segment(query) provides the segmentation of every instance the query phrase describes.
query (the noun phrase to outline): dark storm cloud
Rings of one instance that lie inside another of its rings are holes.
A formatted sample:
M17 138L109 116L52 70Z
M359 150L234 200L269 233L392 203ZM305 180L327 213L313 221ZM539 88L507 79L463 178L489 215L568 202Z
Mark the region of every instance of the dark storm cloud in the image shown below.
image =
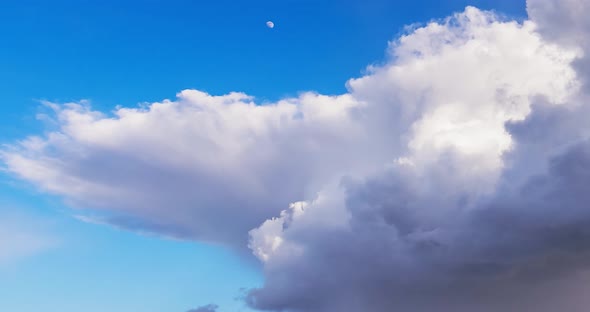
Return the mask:
M464 199L460 196L448 203L420 199L398 180L396 173L390 173L353 186L348 186L348 209L353 216L349 230L324 230L320 228L307 228L308 234L292 233L291 239L305 246L305 252L295 261L288 261L267 273L267 283L264 288L251 291L248 303L259 309L273 311L514 311L530 310L551 312L566 306L572 311L586 311L589 302L584 294L590 262L590 141L585 141L571 147L548 162L547 173L529 178L523 185L506 190L467 209L453 208L464 206ZM441 208L448 215L429 220L419 217L421 210L430 212Z

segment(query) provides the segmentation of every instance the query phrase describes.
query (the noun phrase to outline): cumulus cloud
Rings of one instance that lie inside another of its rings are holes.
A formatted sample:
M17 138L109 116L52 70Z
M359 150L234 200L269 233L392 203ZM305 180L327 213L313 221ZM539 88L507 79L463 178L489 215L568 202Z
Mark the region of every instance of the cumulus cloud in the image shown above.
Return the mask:
M250 96L239 93L215 96L194 90L180 92L176 101L165 101L138 108L119 108L110 115L92 110L88 103L46 104L54 111L59 128L44 137L31 137L3 151L2 157L9 171L49 192L62 195L75 207L90 208L104 212L99 221L139 230L155 232L176 237L246 247L247 231L281 210L285 204L302 197L310 189L314 189L334 173L357 168L355 158L372 158L368 134L353 120L353 111L362 105L350 95L330 96L306 93L298 97L266 105L257 105ZM351 149L360 145L364 149Z
M491 14L469 8L452 18L417 29L392 45L393 61L373 74L350 82L354 92L366 82L371 104L392 98L392 105L401 106L398 115L410 115L402 110L409 102L415 117L401 128L408 148L380 172L361 177L345 178L329 197L321 191L317 198L294 206L250 232L252 249L265 265L266 282L263 288L251 290L248 303L263 311L553 311L566 308L571 311L585 311L589 302L584 294L587 281L590 240L587 186L590 181L590 146L587 108L578 92L580 83L571 65L581 54L577 47L557 46L540 36L534 23L503 22ZM402 100L395 99L401 84L409 91ZM404 80L391 80L395 73L404 73ZM421 70L413 82L411 72L417 68ZM334 218L349 221L334 224Z
M256 103L255 99L239 92L216 97L197 90L183 90L176 98L135 108L117 108L111 115L93 110L87 102L62 104L46 103L54 112L57 128L42 136L30 137L3 150L1 156L9 171L48 192L61 195L74 206L100 214L98 222L175 237L219 243L241 250L247 246L264 265L265 284L248 292L246 302L258 310L303 312L420 311L586 311L585 287L590 277L587 267L590 243L587 185L590 181L590 131L584 67L586 19L570 19L587 1L529 1L528 5L531 19L520 24L471 7L448 18L417 27L390 44L387 63L369 68L367 75L348 81L348 93L332 96L310 93L272 103Z
M585 15L586 10L590 8L590 4L585 0L527 0L527 10L530 18L537 23L539 32L545 37L551 40L566 44L575 45L584 44L588 44L587 32L590 31L590 23Z
M218 306L214 304L210 304L208 305L199 307L195 309L192 309L186 312L216 312L218 308Z
M590 49L590 39L588 35L590 32L590 21L585 14L590 8L590 2L586 0L527 0L527 10L531 19L538 25L538 31L548 40L567 46L574 47L584 52L585 55L577 60L574 65L577 69L581 80L585 83L586 87L590 86L589 82L590 76L590 58L586 55Z

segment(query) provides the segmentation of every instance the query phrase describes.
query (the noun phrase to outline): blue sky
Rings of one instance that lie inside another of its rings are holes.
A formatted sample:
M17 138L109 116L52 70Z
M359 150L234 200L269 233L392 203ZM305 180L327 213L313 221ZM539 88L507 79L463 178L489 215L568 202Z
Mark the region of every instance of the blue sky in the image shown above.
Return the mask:
M217 94L238 90L265 99L276 99L309 89L328 94L344 92L347 79L358 76L367 65L382 61L388 41L394 39L404 25L444 17L471 4L484 9L494 9L511 16L522 18L526 15L524 2L507 0L391 1L314 1L306 0L237 2L233 1L101 1L4 1L0 10L2 45L0 80L3 86L2 137L18 136L39 124L31 118L38 108L35 100L45 99L63 102L89 98L95 107L108 110L119 104L128 106L172 97L182 89L194 88ZM276 21L277 27L271 31L262 26L268 19Z
M387 42L395 38L407 24L443 17L472 5L485 9L492 9L519 20L526 18L524 1L502 0L421 0L413 1L357 0L217 1L85 1L56 1L10 0L0 3L0 143L8 144L32 134L42 133L48 125L36 119L37 113L45 111L39 100L47 100L60 103L89 99L94 109L109 112L118 105L132 107L142 102L154 102L173 97L183 89L200 89L216 95L240 90L263 101L273 101L309 90L325 94L346 93L345 83L349 78L362 76L366 65L384 63ZM182 311L210 303L219 304L222 311L247 311L239 300L240 288L259 287L263 279L261 266L219 246L160 238L156 236L139 234L105 225L82 222L72 217L79 213L58 196L51 196L9 174L1 174L0 179L0 217L16 214L19 228L33 227L48 239L47 247L38 252L0 263L0 311L58 311L63 312L90 311ZM273 30L265 27L266 20L273 20L276 26Z

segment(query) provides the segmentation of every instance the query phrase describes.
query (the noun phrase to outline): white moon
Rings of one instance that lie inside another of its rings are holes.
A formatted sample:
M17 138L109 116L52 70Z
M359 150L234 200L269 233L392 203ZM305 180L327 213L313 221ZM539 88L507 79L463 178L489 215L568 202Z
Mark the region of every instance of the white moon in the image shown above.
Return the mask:
M275 25L274 22L271 21L267 21L266 24L267 27L272 29L272 27L273 29Z

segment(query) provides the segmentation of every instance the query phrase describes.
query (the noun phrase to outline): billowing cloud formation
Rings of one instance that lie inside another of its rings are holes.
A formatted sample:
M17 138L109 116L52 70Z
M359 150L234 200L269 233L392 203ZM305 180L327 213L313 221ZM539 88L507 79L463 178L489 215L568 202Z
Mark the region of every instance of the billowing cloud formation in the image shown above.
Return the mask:
M218 306L213 304L209 304L209 305L204 306L194 309L192 309L186 312L216 312L218 308Z
M119 108L112 117L92 110L87 103L46 104L54 109L60 128L43 138L32 137L5 151L2 156L9 170L47 191L64 196L77 207L100 209L107 212L100 221L138 230L145 230L183 238L246 246L248 231L279 211L288 203L302 197L307 188L316 188L316 184L342 170L355 168L354 158L364 158L371 148L367 135L353 119L351 111L362 105L349 95L329 97L310 93L269 105L256 105L250 97L240 93L216 96L193 90L180 92L177 101L166 101L135 109ZM366 150L352 150L352 146L363 146Z
M250 291L246 299L252 307L262 310L309 312L314 311L548 311L587 311L583 286L590 277L586 272L590 242L587 186L590 181L590 128L584 90L584 44L558 39L552 31L585 33L584 21L558 24L551 14L566 14L584 1L530 1L531 20L520 23L502 20L493 14L470 7L454 16L415 29L391 44L388 63L370 69L366 76L348 81L348 93L331 97L307 92L298 97L260 105L240 92L217 97L193 90L182 91L175 101L165 101L134 109L118 108L112 116L94 111L85 103L47 104L55 110L59 128L43 137L32 137L2 152L8 170L50 192L64 196L76 206L105 212L101 221L136 230L145 230L183 238L215 242L237 247L245 246L249 230L249 248L264 264L265 286Z
M433 100L419 102L432 110L418 112L418 117L412 124L407 153L381 172L358 179L344 179L336 193L320 193L317 198L295 205L251 232L251 244L255 253L265 264L267 280L263 288L250 291L249 304L262 310L292 311L467 311L586 311L590 302L586 297L590 256L590 216L588 188L590 181L590 134L589 111L582 94L576 93L577 79L565 66L559 71L559 60L573 60L570 54L581 46L567 45L556 48L536 34L536 25L528 21L522 25L498 22L494 17L468 8L464 13L442 23L430 24L401 39L393 48L397 60L379 71L391 73L418 63L422 66L449 66L444 70L431 70L419 77ZM376 74L359 80L376 80L394 90L398 84ZM540 56L547 52L545 59L515 61L515 55ZM553 66L553 78L542 76ZM332 222L347 215L347 222ZM373 91L373 95L382 96L386 91ZM431 87L439 83L447 83L444 88ZM453 56L462 60L453 64ZM412 101L405 98L401 105Z
M527 10L531 19L536 22L538 26L538 30L545 38L565 44L575 46L580 46L587 47L589 41L587 35L590 30L590 22L583 13L590 8L590 3L585 0L527 0Z
M527 0L527 8L530 18L536 22L538 26L538 31L547 39L565 46L575 47L580 49L587 54L590 49L590 21L585 14L590 8L590 2L586 0ZM590 85L590 59L586 56L576 60L575 64L581 79L587 87L586 93Z

